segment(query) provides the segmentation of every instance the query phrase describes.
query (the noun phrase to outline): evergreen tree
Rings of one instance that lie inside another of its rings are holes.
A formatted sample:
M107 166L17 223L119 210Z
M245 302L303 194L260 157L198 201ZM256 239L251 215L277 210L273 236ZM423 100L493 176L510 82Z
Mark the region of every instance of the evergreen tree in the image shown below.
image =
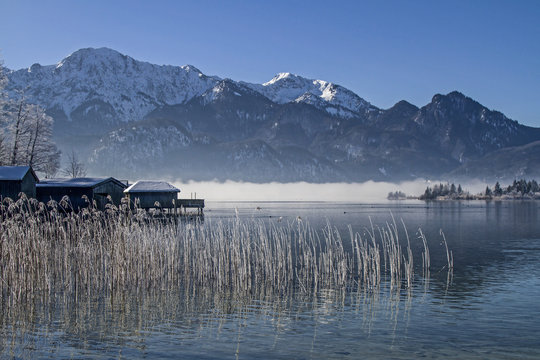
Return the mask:
M537 184L536 180L531 180L531 192L533 192L534 193L539 191L540 189L538 186L538 182Z
M502 189L498 181L497 181L495 185L493 193L497 196L501 196L502 194Z
M424 194L419 197L419 199L424 200L430 200L435 198L434 193L430 187L428 186L425 191ZM434 189L436 187L435 185Z
M528 193L528 189L526 180L522 179L520 181L520 191L522 195Z
M450 188L448 184L445 184L442 191L442 195L445 196L449 195L450 193Z
M485 192L485 196L492 196L492 190L488 187L490 186L486 186Z
M4 107L6 103L7 97L4 89L7 83L7 78L4 71L3 63L0 59L0 166L7 165L7 149L5 135L5 130L6 124L4 111Z

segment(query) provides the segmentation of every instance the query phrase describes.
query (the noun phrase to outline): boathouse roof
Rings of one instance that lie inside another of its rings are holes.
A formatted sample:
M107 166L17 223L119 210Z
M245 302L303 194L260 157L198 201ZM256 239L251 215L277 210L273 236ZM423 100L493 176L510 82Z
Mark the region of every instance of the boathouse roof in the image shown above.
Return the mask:
M137 193L160 192L164 192L168 193L175 192L177 193L181 191L172 185L166 182L160 181L137 181L126 189L125 188L124 193Z
M40 181L30 166L0 166L0 180L6 181L19 181L23 179L29 171L31 172L36 181Z
M66 178L46 179L42 181L35 186L40 187L70 187L87 188L91 188L95 187L99 185L110 181L119 185L125 188L127 186L122 182L112 177L106 178L97 178L85 177L83 178Z

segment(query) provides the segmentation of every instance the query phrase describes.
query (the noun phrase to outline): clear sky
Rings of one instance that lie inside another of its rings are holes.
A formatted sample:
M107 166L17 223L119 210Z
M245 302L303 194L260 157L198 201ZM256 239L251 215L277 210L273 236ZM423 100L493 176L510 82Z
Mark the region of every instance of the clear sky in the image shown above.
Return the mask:
M267 81L279 72L290 72L311 78L323 79L345 86L378 107L387 108L403 98L419 107L429 102L434 94L458 90L487 106L525 124L540 127L540 0L504 1L491 0L421 1L315 1L275 0L223 1L152 1L0 0L0 56L9 69L25 68L34 63L53 64L81 47L110 47L136 59L159 64L194 65L206 74L259 83Z

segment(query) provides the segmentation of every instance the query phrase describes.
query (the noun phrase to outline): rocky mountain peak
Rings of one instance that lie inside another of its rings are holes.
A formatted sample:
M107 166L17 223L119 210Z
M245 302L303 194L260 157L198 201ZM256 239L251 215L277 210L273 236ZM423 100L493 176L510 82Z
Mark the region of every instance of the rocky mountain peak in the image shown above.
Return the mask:
M186 65L180 66L182 69L188 73L195 73L201 76L204 76L204 74L196 67L192 65L188 64Z
M277 74L270 80L262 84L264 86L269 86L279 82L297 83L305 83L307 79L304 78L300 76L287 72L282 72Z
M204 104L206 104L217 101L222 100L228 96L232 95L241 96L241 95L238 91L237 87L232 80L228 79L223 79L215 84L213 87L204 92L201 96Z
M292 73L284 72L276 75L269 81L262 84L245 84L268 98L274 102L280 104L292 103L292 102L309 104L321 110L324 110L332 115L348 118L359 117L363 117L366 111L377 109L353 92L341 86L322 80L309 79Z
M480 111L485 108L480 104L476 101L469 97L458 91L453 91L445 95L439 94L434 95L431 103L427 105L440 109L444 108L450 111L465 112Z
M121 65L127 66L125 65L130 59L133 63L135 60L114 50L104 47L102 48L86 48L78 50L67 56L56 65L56 69L66 71L66 69L73 70L85 70L89 71L94 70L118 70Z
M386 111L397 112L405 112L409 113L418 111L419 109L418 107L412 104L405 100L401 100L395 104L390 108Z
M28 68L28 72L33 72L35 73L41 70L42 68L42 66L38 63L36 63L32 65Z
M109 48L86 48L74 52L55 65L43 66L36 64L29 69L14 71L9 74L8 91L27 89L25 94L31 102L40 104L54 113L57 118L66 119L69 126L75 123L98 123L109 126L124 122L141 120L150 112L160 106L184 103L195 97L200 95L217 83L220 78L203 75L196 67L189 65L182 66L156 65L136 60Z
M519 145L535 139L539 136L538 129L530 128L519 124L515 121L508 118L499 112L490 110L476 101L457 91L454 91L446 95L436 94L430 103L420 109L413 119L417 126L416 131L431 137L439 143L444 151L460 162L465 162L469 159L474 158L505 147Z
M246 101L250 102L259 101L270 103L268 99L261 94L255 91L251 88L242 83L239 83L233 80L227 78L217 82L211 89L209 89L200 96L203 104L213 103L227 101L229 104L241 98L248 97Z

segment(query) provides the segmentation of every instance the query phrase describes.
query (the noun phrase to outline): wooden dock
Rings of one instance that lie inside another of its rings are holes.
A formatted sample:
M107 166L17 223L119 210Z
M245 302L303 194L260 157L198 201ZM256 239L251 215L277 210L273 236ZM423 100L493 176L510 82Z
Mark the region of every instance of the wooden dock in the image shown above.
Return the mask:
M177 200L176 201L177 205L180 209L181 214L185 215L186 213L187 215L187 209L197 209L197 214L199 215L203 215L203 210L205 206L205 202L204 199L179 199Z

